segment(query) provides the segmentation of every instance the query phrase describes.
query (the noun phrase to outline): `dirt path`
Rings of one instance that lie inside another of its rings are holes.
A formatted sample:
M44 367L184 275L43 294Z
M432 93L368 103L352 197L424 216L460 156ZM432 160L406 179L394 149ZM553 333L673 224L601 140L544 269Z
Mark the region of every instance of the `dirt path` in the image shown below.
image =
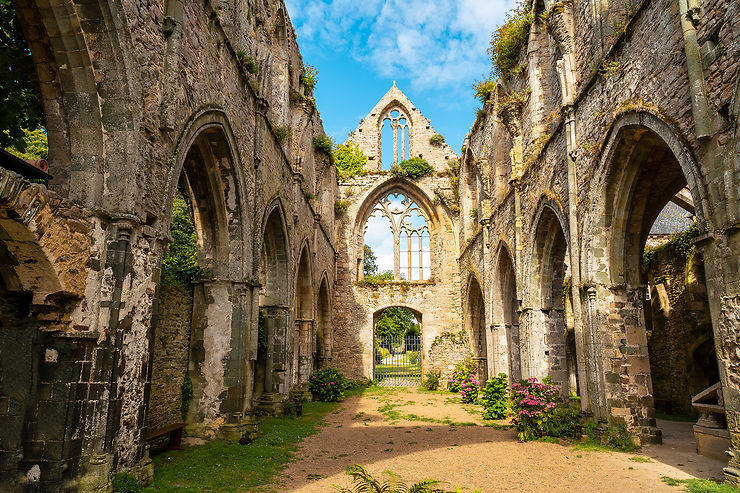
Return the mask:
M480 407L462 405L454 394L418 392L414 390L386 390L380 389L347 399L339 410L327 416L326 425L318 434L304 440L297 461L288 466L277 490L308 493L335 491L331 485L349 486L351 481L343 472L349 464L360 463L376 476L389 469L409 482L430 478L444 480L449 490L459 486L463 492L479 489L483 492L501 491L666 492L679 493L679 488L668 486L661 481L661 475L681 479L693 477L721 478L723 463L695 455L689 424L668 422L665 445L645 447L641 454L578 451L570 446L538 442L518 443L513 431L487 426L480 416ZM637 454L651 459L647 463L631 461Z

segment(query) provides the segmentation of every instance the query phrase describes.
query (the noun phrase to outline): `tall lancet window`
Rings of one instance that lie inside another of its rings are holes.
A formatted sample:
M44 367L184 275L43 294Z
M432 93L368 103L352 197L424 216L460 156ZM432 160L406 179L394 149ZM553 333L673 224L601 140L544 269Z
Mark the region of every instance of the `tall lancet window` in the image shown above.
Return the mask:
M408 159L411 153L410 144L410 124L409 120L403 111L399 109L393 109L388 114L383 121L380 137L381 145L382 168L387 171L393 166Z
M426 213L414 200L401 191L392 191L376 203L366 223L364 232L365 256L365 276L375 273L388 276L392 273L394 280L405 280L418 281L431 279L431 269L430 229ZM371 254L374 266L368 271L368 261Z

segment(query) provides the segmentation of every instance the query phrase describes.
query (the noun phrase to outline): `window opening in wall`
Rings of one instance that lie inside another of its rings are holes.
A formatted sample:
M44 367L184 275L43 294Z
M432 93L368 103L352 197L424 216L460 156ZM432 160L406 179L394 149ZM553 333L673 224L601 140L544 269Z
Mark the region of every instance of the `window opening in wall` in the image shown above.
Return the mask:
M381 149L381 161L383 170L388 170L393 166L408 159L411 155L410 134L410 121L403 112L398 109L392 109L383 120L380 133Z
M390 193L376 203L365 225L364 243L365 267L363 276L381 276L383 280L400 280L421 281L431 279L431 256L429 223L425 213L414 200L399 191ZM372 268L368 269L368 259L372 259Z

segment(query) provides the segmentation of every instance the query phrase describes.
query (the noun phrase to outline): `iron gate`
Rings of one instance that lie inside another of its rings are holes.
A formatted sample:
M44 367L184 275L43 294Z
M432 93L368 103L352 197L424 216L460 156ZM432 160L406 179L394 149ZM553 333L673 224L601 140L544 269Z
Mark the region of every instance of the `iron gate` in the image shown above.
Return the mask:
M417 386L421 384L422 371L421 364L422 355L421 350L421 337L417 334L400 337L377 337L375 341L374 358L374 378L379 386Z

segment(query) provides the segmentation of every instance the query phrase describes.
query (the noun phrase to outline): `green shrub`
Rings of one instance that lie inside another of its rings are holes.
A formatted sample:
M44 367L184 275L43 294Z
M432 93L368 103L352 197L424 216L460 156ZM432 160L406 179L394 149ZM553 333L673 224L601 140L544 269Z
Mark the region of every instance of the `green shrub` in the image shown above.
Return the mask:
M368 388L373 385L373 381L370 379L360 379L358 380L345 380L344 383L345 385L344 390L347 391L364 388Z
M434 170L430 164L423 158L417 156L409 159L391 168L391 173L396 176L409 178L413 179L433 174Z
M367 158L356 143L347 143L337 146L333 153L334 162L337 170L337 180L342 181L360 175L364 175L364 166L367 161Z
M186 417L188 412L190 403L193 397L193 387L191 378L188 371L186 371L184 379L181 388L182 401L181 402L181 414L184 419Z
M554 408L550 421L548 424L548 435L554 437L569 439L577 438L581 436L582 432L582 427L579 421L581 411L579 406L558 406Z
M419 363L419 352L417 351L407 351L406 353L406 357L410 365L415 365Z
M25 146L24 150L11 146L5 149L7 151L23 160L32 159L48 159L48 139L46 131L42 126L35 130L21 129L23 135L22 140Z
M435 133L429 140L430 144L435 145L442 145L445 141L444 137L438 133Z
M493 74L504 78L516 67L520 56L527 45L532 20L531 7L531 1L524 1L508 13L506 22L493 33L488 53L493 64Z
M477 81L473 84L473 88L475 92L475 97L477 98L484 104L487 102L491 94L495 89L496 85L495 81L488 79L489 80Z
M333 143L331 139L325 136L318 136L313 139L314 148L318 150L326 153L331 155L332 150L333 146Z
M427 373L421 384L423 388L433 391L439 389L439 384L440 372L435 370L434 370Z
M174 199L170 225L170 234L172 239L164 253L162 263L162 272L161 276L163 284L175 286L184 290L190 289L191 283L206 273L199 267L197 261L197 239L191 205L186 197L177 189Z
M300 77L300 83L304 85L308 91L308 92L312 92L316 85L318 81L318 70L314 67L310 65L306 65L304 68L304 73Z
M328 368L326 369L318 370L313 373L309 379L309 389L316 400L323 402L335 402L340 400L344 396L345 380L342 374L336 368Z
M279 126L274 129L274 133L275 137L280 144L282 144L287 140L288 140L290 136L290 132L289 129L283 126Z
M236 54L239 61L250 74L256 74L258 71L257 63L253 57L247 54L246 50L241 49Z
M507 413L507 402L508 398L507 393L508 388L507 381L507 376L504 372L488 380L483 390L483 419L502 419L506 417Z
M347 210L349 206L350 202L346 200L339 200L335 202L334 207L335 214L338 215L342 214L347 211Z
M112 483L113 493L138 493L142 491L142 489L137 480L131 473L117 473L113 478Z

